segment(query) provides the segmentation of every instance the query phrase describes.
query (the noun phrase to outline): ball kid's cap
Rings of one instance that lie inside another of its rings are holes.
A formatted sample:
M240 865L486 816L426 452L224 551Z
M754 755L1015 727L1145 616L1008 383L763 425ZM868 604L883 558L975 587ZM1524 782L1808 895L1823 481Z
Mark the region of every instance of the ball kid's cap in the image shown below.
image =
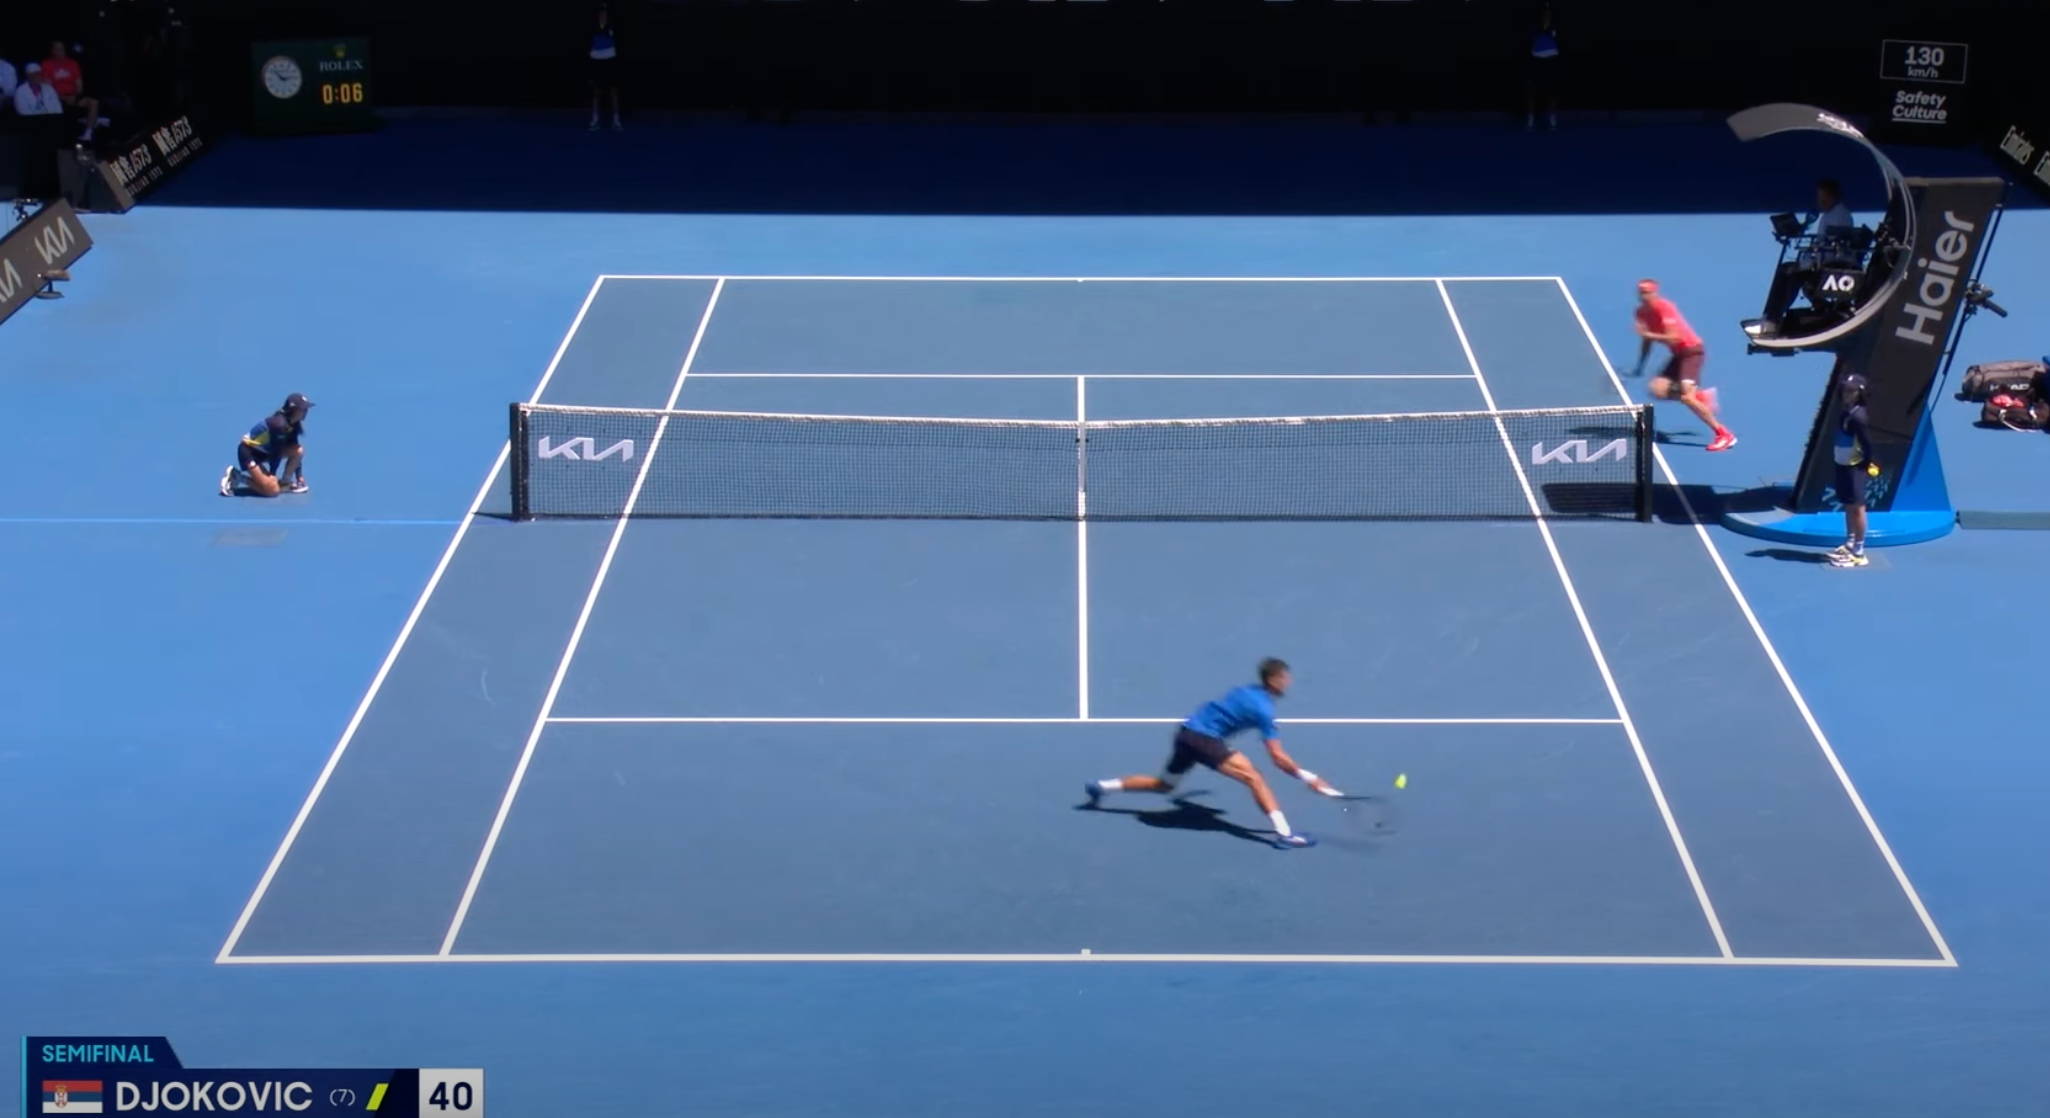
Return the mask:
M303 411L310 410L314 405L306 396L300 393L293 393L285 400L282 410L287 411Z
M1659 289L1658 283L1653 280L1648 279L1640 281L1637 285L1637 289L1640 294L1656 294Z

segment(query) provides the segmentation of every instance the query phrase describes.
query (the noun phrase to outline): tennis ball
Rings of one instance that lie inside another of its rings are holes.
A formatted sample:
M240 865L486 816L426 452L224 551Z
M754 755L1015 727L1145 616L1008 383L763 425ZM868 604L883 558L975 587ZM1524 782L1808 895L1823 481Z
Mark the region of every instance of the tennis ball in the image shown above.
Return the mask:
M1399 774L1395 780L1394 785L1397 789L1405 788L1407 781L1406 774Z

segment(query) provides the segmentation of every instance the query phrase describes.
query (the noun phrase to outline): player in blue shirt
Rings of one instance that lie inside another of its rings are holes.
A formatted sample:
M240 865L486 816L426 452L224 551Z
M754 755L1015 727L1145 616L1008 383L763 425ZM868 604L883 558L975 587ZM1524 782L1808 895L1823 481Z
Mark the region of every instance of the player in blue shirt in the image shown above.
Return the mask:
M1289 666L1281 660L1269 658L1259 665L1259 683L1241 686L1196 711L1177 731L1169 760L1160 776L1138 775L1092 782L1084 789L1093 808L1105 794L1121 791L1172 794L1186 775L1197 763L1247 785L1259 806L1273 823L1276 847L1299 848L1316 845L1312 837L1292 831L1272 790L1249 759L1226 744L1229 737L1257 728L1276 767L1323 794L1336 797L1341 794L1314 773L1300 767L1282 748L1274 718L1274 700L1285 694L1292 680Z
M313 404L303 394L292 393L278 411L252 427L238 442L236 464L227 468L220 482L220 494L226 497L248 492L265 497L276 497L282 492L305 493L309 488L303 477L303 423Z
M1880 473L1869 438L1866 403L1867 379L1859 373L1848 373L1839 381L1838 390L1842 410L1834 437L1835 491L1846 517L1846 542L1827 556L1831 565L1841 568L1862 567L1869 563L1865 550L1867 481Z

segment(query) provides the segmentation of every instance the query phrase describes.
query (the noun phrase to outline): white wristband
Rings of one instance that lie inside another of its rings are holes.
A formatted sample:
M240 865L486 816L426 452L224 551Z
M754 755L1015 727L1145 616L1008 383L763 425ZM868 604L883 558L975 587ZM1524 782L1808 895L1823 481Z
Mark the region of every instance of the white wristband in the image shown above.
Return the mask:
M1300 780L1306 784L1313 785L1317 783L1320 778L1313 772L1305 768L1298 768L1296 775Z

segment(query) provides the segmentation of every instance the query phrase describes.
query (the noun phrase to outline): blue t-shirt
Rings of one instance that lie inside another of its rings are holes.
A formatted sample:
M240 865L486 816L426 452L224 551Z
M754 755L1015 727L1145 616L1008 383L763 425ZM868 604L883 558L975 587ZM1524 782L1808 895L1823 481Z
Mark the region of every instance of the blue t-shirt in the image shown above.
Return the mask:
M1257 727L1266 741L1280 737L1275 724L1273 698L1263 686L1250 684L1235 689L1198 709L1184 724L1187 729L1221 740Z

